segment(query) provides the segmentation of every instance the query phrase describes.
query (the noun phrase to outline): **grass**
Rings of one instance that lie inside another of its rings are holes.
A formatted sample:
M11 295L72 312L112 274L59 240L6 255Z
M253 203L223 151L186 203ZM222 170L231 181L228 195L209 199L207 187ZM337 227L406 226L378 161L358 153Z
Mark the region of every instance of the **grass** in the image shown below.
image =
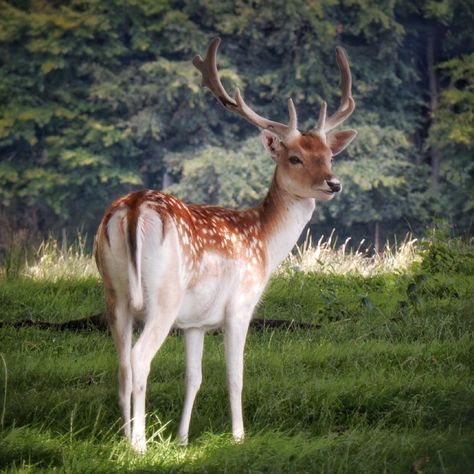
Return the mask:
M69 279L100 278L93 258L88 249L88 237L79 233L73 240L69 241L64 231L61 241L51 236L34 249L30 248L25 237L11 238L6 250L0 261L0 276L4 279L12 279L25 278L44 281L45 280L52 281Z
M327 238L323 236L314 244L309 231L302 245L295 248L295 252L286 259L279 268L278 273L284 273L297 271L348 275L346 274L357 274L367 276L405 271L419 258L417 251L417 241L408 234L400 244L394 247L387 245L382 253L371 252L371 248L362 241L354 249L350 245L350 238L337 247L337 239L333 231ZM70 279L100 278L93 258L88 250L88 238L80 233L70 242L65 233L60 241L52 237L44 241L34 250L28 247L24 240L12 241L0 264L0 277L7 279L25 278L44 281L50 281Z
M242 445L231 442L222 335L207 335L204 358L204 382L193 413L190 447L182 448L174 442L184 395L184 355L182 337L170 335L153 363L148 393L150 449L145 456L135 456L121 437L116 378L117 362L110 335L93 331L76 333L5 326L0 329L0 470L7 472L206 472L308 472L341 473L380 472L467 473L474 472L474 343L472 338L474 297L474 254L471 247L458 242L432 239L424 243L406 243L411 249L400 256L396 251L364 260L361 255L329 246L321 251L312 268L309 248L286 263L271 282L255 317L293 319L321 324L319 331L278 331L252 332L247 341L245 368L244 409L247 437ZM26 318L50 321L63 321L103 310L100 283L96 277L75 267L65 276L48 270L43 259L43 271L35 274L24 272L19 276L0 281L0 320L11 322ZM394 271L394 261L406 262ZM329 265L320 265L323 253ZM331 249L339 254L329 259ZM56 265L52 254L48 265ZM79 258L88 260L86 252Z
M302 245L297 247L295 252L289 255L280 267L280 271L297 271L336 274L344 275L353 274L368 276L406 271L415 261L420 260L417 251L417 240L407 234L402 242L394 247L390 246L388 242L382 252L376 252L363 240L355 247L350 246L352 239L348 238L342 245L337 246L337 239L333 231L328 237L322 236L317 243L313 243L309 230Z

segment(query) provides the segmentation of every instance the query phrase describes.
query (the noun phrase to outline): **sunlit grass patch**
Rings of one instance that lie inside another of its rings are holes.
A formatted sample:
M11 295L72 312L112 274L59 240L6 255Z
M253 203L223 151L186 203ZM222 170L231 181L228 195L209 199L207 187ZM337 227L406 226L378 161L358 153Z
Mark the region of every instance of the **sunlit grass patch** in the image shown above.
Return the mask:
M419 258L417 241L408 235L399 245L386 245L382 252L374 252L363 240L356 246L350 245L350 238L339 246L333 232L326 239L323 235L315 244L308 232L305 242L294 250L279 267L279 272L291 272L295 271L340 274L354 273L366 276L386 273L406 271ZM0 276L7 277L12 274L14 278L22 277L31 279L55 281L61 279L100 278L85 236L78 234L72 241L68 241L66 234L59 240L51 237L42 242L37 248L31 249L12 248L9 255L5 255L0 266Z
M392 246L387 242L382 252L376 252L363 240L356 245L352 245L351 238L346 239L344 243L338 246L334 231L327 237L323 236L315 243L308 231L304 244L295 247L295 249L280 266L280 271L295 271L340 274L357 274L366 276L407 271L413 263L419 259L417 240L407 234L403 241Z
M305 433L290 433L277 430L267 430L249 434L244 444L234 444L228 436L205 433L190 447L181 447L169 438L150 441L147 454L140 456L132 452L125 442L109 437L102 439L79 439L73 434L63 435L39 428L14 428L8 431L0 444L0 455L7 454L2 460L8 468L2 472L66 472L83 473L146 472L183 473L222 472L237 473L248 472L271 473L330 473L391 472L398 473L415 472L414 466L422 467L425 474L444 472L468 473L472 457L457 452L468 453L469 441L449 426L445 432L429 430L385 429L374 426L333 432L320 436L312 436ZM24 460L13 464L14 459Z
M24 236L18 236L17 241L13 236L7 247L0 256L0 279L14 279L23 278L52 281L70 279L93 278L99 279L99 275L87 241L87 237L78 232L71 241L64 232L61 239L51 236L37 246L32 246Z
M62 243L52 237L42 242L36 251L34 257L25 265L20 275L34 279L51 280L74 278L97 278L99 277L96 265L90 253L87 249L87 239L82 234L78 234L72 242L68 242L66 236L63 237Z

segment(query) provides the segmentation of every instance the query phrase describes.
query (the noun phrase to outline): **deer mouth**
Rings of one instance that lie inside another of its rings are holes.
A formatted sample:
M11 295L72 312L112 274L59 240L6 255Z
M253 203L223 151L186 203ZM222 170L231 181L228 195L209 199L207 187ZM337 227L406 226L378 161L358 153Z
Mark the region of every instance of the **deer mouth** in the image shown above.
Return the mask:
M318 188L314 190L315 192L314 198L317 200L323 201L327 201L332 200L337 193L333 191L325 189Z
M316 188L315 191L321 193L331 196L338 193L338 191L334 191L326 189Z

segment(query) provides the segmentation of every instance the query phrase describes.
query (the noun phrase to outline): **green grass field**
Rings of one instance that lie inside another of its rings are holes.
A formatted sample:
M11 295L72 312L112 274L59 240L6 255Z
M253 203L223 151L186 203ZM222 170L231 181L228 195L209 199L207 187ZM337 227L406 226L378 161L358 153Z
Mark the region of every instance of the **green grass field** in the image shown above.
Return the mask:
M190 446L183 448L174 442L184 395L184 355L182 337L171 335L153 363L148 392L148 422L149 450L145 456L138 456L129 450L120 433L120 413L117 402L116 357L110 335L96 331L73 332L4 326L0 330L0 470L7 472L253 472L377 473L381 472L474 473L474 344L473 340L474 276L474 255L471 247L457 243L430 242L405 269L362 276L354 271L295 271L289 263L273 278L255 317L290 319L321 324L320 330L250 332L247 344L245 362L244 407L247 436L243 444L233 444L230 433L230 420L226 389L222 334L206 335L203 384L192 416ZM103 309L100 281L94 276L44 277L27 276L0 279L0 320L7 323L25 319L56 322L87 316Z

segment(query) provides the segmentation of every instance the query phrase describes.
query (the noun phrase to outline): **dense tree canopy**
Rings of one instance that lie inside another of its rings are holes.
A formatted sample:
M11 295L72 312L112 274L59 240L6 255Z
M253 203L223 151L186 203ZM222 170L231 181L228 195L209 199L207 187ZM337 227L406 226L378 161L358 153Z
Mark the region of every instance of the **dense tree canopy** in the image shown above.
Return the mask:
M358 139L334 166L345 187L340 198L319 207L314 227L325 232L335 226L339 232L372 238L375 228L385 236L424 228L434 217L442 217L455 224L457 232L471 232L474 213L474 167L472 156L474 137L474 50L470 33L474 12L470 0L381 1L353 0L188 1L123 0L0 0L0 227L27 230L41 235L63 228L84 228L91 234L109 201L123 193L142 186L160 188L172 182L170 190L190 201L219 203L236 207L249 206L261 200L272 173L272 163L263 153L255 129L223 110L209 93L200 87L199 73L190 65L193 54L204 51L209 39L218 34L223 38L219 66L226 88L240 87L249 103L262 114L280 121L286 120L286 100L291 95L297 106L302 127L313 126L322 100L327 100L332 111L338 105L339 79L333 48L340 43L347 49L352 67L357 108L349 125L360 130Z

